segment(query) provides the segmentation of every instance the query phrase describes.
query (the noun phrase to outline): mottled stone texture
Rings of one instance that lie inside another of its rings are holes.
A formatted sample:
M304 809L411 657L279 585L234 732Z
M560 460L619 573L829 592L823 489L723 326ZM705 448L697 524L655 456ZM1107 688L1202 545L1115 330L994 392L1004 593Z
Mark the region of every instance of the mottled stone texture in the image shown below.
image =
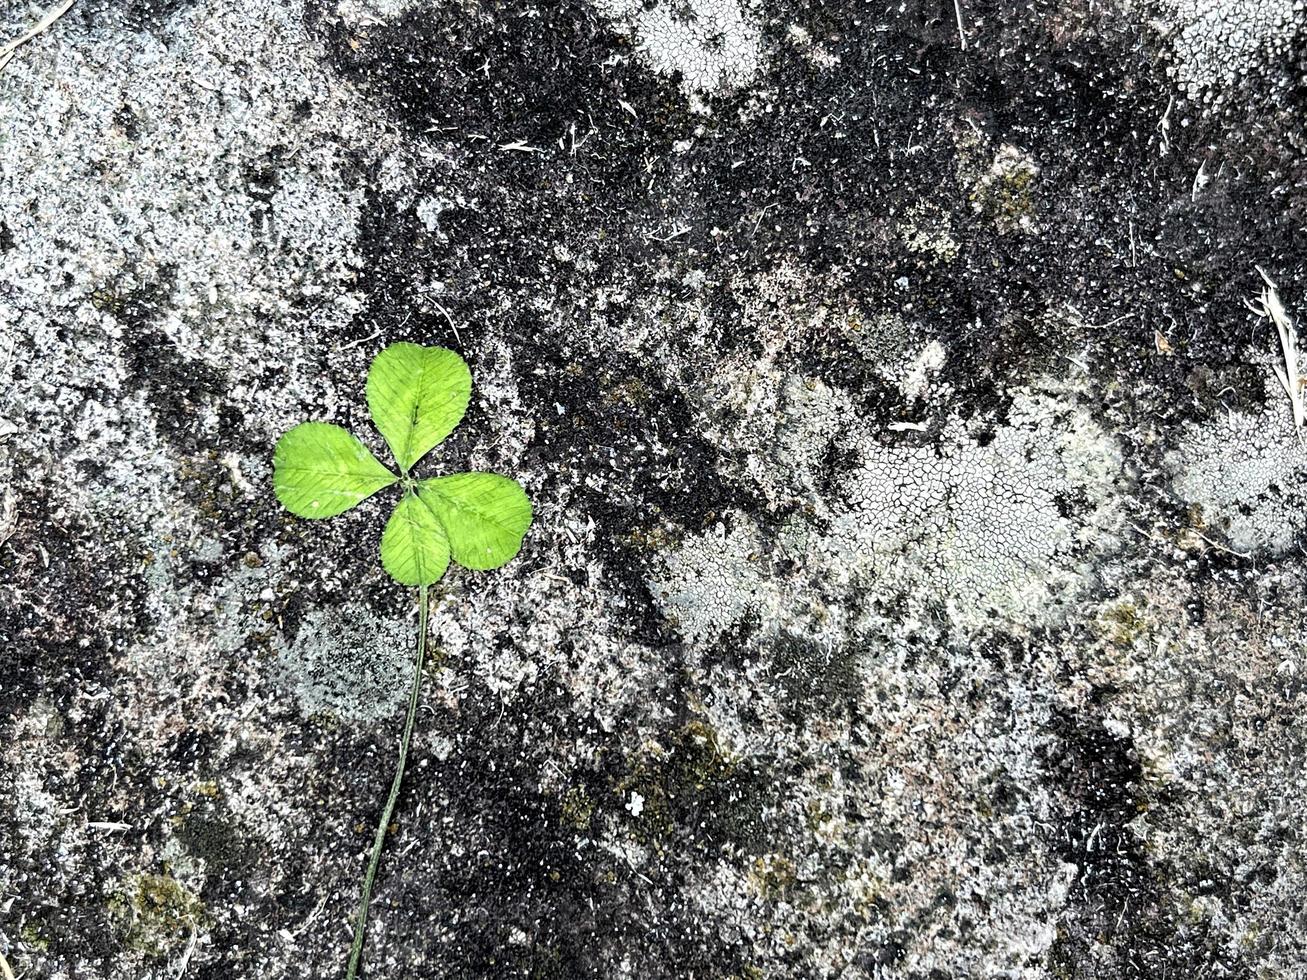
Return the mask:
M415 596L385 579L376 554L386 498L326 523L290 518L269 492L271 445L299 419L341 421L378 446L362 401L365 365L389 341L456 347L477 380L468 419L426 470L492 469L519 477L538 515L520 558L500 573L452 572L432 601L433 646L409 773L378 880L366 972L369 978L1259 978L1307 978L1307 490L1307 454L1272 366L1285 360L1273 325L1245 306L1271 277L1291 317L1307 320L1307 13L1294 0L1054 0L1030 4L960 0L965 49L952 2L752 0L81 0L0 73L0 955L25 980L340 978L365 852L392 769L416 629ZM41 11L0 0L0 26L17 36Z

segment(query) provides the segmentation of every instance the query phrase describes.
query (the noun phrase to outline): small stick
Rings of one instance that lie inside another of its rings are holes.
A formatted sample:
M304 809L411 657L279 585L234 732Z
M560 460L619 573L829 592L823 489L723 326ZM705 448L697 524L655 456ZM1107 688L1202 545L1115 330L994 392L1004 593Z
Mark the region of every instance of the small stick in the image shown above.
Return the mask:
M4 980L15 980L15 976L7 960L1 952L0 954L0 972L3 976Z
M190 934L188 943L181 958L179 966L176 972L176 980L179 980L185 973L193 955L196 947L197 939L197 934L194 922L190 924Z
M1249 560L1253 557L1252 554L1238 551L1223 545L1204 534L1196 528L1189 528L1194 534L1213 548L1219 551L1242 559Z
M1254 266L1266 285L1256 302L1245 300L1245 306L1256 315L1270 319L1277 329L1284 365L1272 364L1273 370L1290 401L1295 428L1302 440L1304 429L1307 425L1307 401L1304 397L1304 390L1307 386L1307 378L1300 373L1296 330L1279 297L1275 284L1260 266Z
M50 8L34 28L0 48L0 72L12 59L13 53L20 47L45 31L72 7L74 0L64 0L63 4Z
M955 13L960 40L961 50L967 51L967 42L962 13L960 5L960 0L954 0Z
M420 585L419 590L419 632L415 672L400 749L398 764L389 794L376 830L372 851L364 882L356 919L355 930L347 972L347 980L354 980L360 965L371 893L387 831L399 794L415 720L423 673L428 617L428 585Z
M441 304L434 300L430 300L436 309L443 315L449 324L454 334L457 343L461 346L461 339L454 321L447 309Z

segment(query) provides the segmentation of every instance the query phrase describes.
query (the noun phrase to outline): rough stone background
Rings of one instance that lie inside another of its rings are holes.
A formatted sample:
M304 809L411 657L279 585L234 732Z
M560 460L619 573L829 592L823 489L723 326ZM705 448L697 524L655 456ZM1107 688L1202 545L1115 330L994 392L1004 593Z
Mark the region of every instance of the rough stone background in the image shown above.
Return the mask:
M376 556L385 496L331 522L301 522L278 508L269 488L271 446L300 419L337 420L377 443L362 400L367 361L399 339L454 346L471 361L477 385L469 417L428 469L497 468L523 480L538 516L520 559L499 573L452 572L433 605L435 640L410 771L378 880L366 963L369 978L1307 978L1307 455L1271 366L1282 359L1274 327L1245 307L1271 275L1292 317L1307 318L1307 18L1302 0L961 0L965 50L950 0L522 0L82 0L0 72L0 955L25 980L340 978L366 849L392 769L417 619L413 595L386 580ZM15 37L43 11L0 0L0 27Z

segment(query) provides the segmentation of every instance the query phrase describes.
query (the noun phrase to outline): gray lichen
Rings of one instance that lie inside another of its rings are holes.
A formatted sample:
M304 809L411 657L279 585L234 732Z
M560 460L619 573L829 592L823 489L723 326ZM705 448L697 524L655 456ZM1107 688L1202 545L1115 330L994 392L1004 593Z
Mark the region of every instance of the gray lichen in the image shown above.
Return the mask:
M1267 378L1267 406L1259 415L1233 409L1202 425L1191 426L1186 438L1171 457L1175 491L1186 502L1200 507L1199 522L1227 538L1233 548L1242 552L1281 554L1293 547L1307 525L1307 497L1301 492L1307 477L1307 452L1300 432L1294 427L1291 409L1272 379Z
M1178 84L1190 99L1216 103L1224 101L1227 91L1263 66L1290 55L1294 36L1300 31L1307 8L1300 0L1169 0L1167 7L1173 36L1174 60L1172 70Z
M278 655L278 678L296 697L307 714L326 710L347 719L366 720L390 716L402 704L412 670L413 648L411 623L380 617L365 605L354 603L330 611L314 610L302 622L293 641L285 644Z

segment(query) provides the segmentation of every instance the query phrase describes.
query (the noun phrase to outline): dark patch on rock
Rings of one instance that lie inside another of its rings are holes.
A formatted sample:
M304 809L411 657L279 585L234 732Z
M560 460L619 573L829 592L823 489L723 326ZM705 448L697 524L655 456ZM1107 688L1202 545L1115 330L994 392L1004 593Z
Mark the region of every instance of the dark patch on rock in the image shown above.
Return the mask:
M668 733L664 743L631 763L629 769L618 774L612 790L629 816L625 820L630 833L645 846L672 856L674 864L683 860L685 849L708 853L727 842L749 854L767 849L763 813L768 796L766 775L758 761L730 759L719 744L716 732L707 723L694 718ZM642 800L638 814L632 804L633 794Z
M239 896L239 884L255 867L265 852L261 842L253 839L240 825L216 793L213 798L203 798L186 813L177 818L176 836L191 855L205 861L206 883L200 897L207 902L234 892Z
M1167 869L1153 865L1128 824L1156 802L1145 795L1141 764L1130 740L1109 733L1098 720L1058 715L1055 724L1056 741L1045 756L1047 779L1060 795L1065 805L1053 843L1061 857L1077 866L1077 874L1052 955L1054 967L1070 978L1150 978L1163 975L1188 976L1219 968L1223 977L1252 976L1245 964L1225 948L1210 944L1180 919L1165 890Z
M141 120L131 105L124 102L113 115L113 122L127 140L134 141L139 138Z
M89 3L80 4L70 13L80 17L93 24L108 17L119 19L137 30L145 32L160 32L172 16L192 5L193 0L89 0Z
M197 772L202 771L213 755L215 747L215 739L211 733L198 728L188 727L175 737L170 748L170 758L185 771Z
M539 408L535 436L523 462L548 476L538 492L552 499L569 499L570 506L593 517L600 537L596 553L611 577L609 584L627 599L627 611L644 638L659 639L662 617L649 598L645 579L652 557L631 535L670 525L688 534L702 531L734 507L753 509L749 496L719 477L715 449L697 433L693 413L681 392L667 386L655 371L635 359L574 344L544 328L514 362L521 396ZM582 472L593 474L590 480L576 479Z
M328 6L312 4L306 13L307 22L325 38L335 67L344 76L381 91L388 108L414 135L452 137L465 145L486 144L490 150L512 142L551 150L561 138L567 148L573 136L584 141L589 126L598 121L609 149L589 158L606 164L603 183L621 184L623 176L633 175L641 161L627 151L647 127L661 129L664 119L685 119L682 101L671 85L653 77L631 59L631 42L614 32L605 18L587 3L572 0L519 12L498 0L478 0L470 5L421 7L359 36L330 15ZM530 155L498 157L504 178L525 177L536 168L518 165ZM621 100L645 109L637 119L620 108Z
M110 712L108 688L114 685L113 660L151 630L145 606L146 591L139 575L142 557L125 544L69 519L46 489L19 484L24 518L0 554L0 742L12 747L19 720L34 713L50 715L41 738L60 747L55 759L77 758L76 767L42 761L31 763L42 787L63 810L38 814L0 807L0 838L13 846L6 855L10 886L27 897L11 910L12 935L28 935L54 956L105 963L118 945L104 908L118 857L108 839L85 840L61 855L33 854L17 848L20 821L35 820L42 831L59 834L65 823L89 819L112 820L125 817L111 801L113 791L141 801L141 812L151 811L158 799L145 766L134 768L125 754L121 721ZM96 874L52 877L49 870L54 860L98 869ZM0 774L0 791L13 797L12 772Z
M148 399L157 412L159 433L181 452L192 453L218 446L216 438L203 433L200 412L213 407L226 390L225 379L206 363L181 356L172 340L143 321L156 311L150 306L140 305L144 300L131 299L123 314L130 331L128 349L130 353L129 367L134 381L146 390Z
M8 724L38 694L49 699L57 711L68 713L81 693L112 684L111 660L148 633L152 625L145 606L146 590L139 573L143 557L124 542L116 542L68 518L59 506L56 493L50 488L19 485L24 517L0 552L0 641L5 681L0 693L0 720ZM85 719L64 729L70 733L81 729L89 740L102 735L100 711L77 712ZM102 574L107 567L115 570L111 579ZM97 750L88 759L102 758Z
M779 684L785 693L786 714L793 723L801 725L812 712L848 712L852 714L861 689L861 682L857 666L859 652L856 648L831 650L808 638L784 632L774 643L770 670L774 682Z
M733 961L733 955L713 940L710 924L693 921L677 896L683 884L675 878L641 879L626 865L588 841L604 820L611 820L614 803L604 780L584 776L571 792L558 796L540 792L540 747L553 738L573 737L586 729L586 721L569 713L564 693L545 680L528 698L504 702L484 691L465 698L457 715L432 717L438 735L451 739L452 751L444 758L433 757L423 745L416 746L378 889L377 898L386 916L387 955L420 956L440 966L443 975L476 976L608 977L634 943L646 953L646 976L675 977ZM414 797L439 802L437 823L414 815ZM422 923L458 923L458 930L427 930ZM374 802L384 787L378 780L373 787Z

